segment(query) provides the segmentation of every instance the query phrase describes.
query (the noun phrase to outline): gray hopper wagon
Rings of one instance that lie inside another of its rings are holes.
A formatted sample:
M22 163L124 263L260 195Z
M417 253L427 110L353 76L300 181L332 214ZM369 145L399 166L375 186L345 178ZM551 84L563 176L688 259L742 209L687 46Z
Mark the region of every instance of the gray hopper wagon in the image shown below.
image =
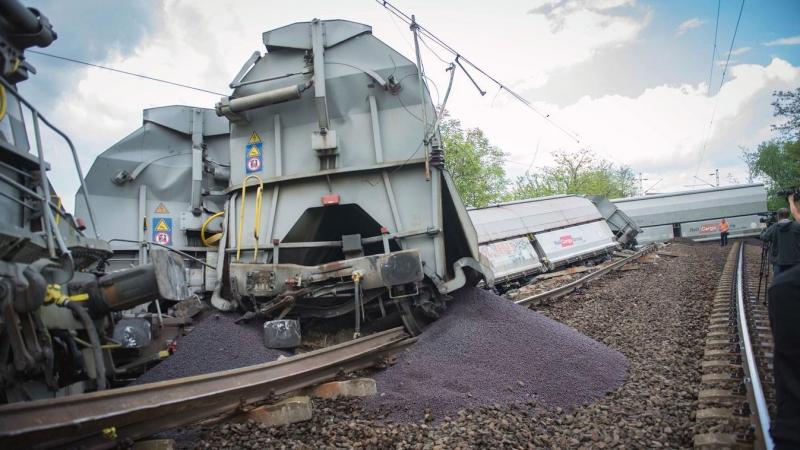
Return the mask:
M698 241L719 239L719 222L724 217L730 226L729 232L730 238L757 236L763 227L759 214L767 212L767 192L762 184L746 184L714 188L618 199L611 200L616 206L634 220L642 230L637 239L639 244L665 241L678 237L682 237Z
M219 220L215 218L203 226L207 219L223 209L227 198L225 191L229 183L229 126L227 120L216 116L214 110L182 106L167 106L143 110L143 125L99 155L85 178L91 204L95 211L106 212L95 217L96 231L91 223L87 224L87 233L98 232L109 239L114 254L107 262L111 271L146 263L149 259L149 248L167 248L183 252L189 290L201 296L215 288L217 281L215 266L217 249L214 230L219 228ZM88 217L88 208L81 187L75 197L77 217ZM206 266L197 261L206 261Z
M447 172L443 170L444 151L438 146L437 115L416 65L372 35L370 26L342 20L314 21L285 26L262 34L267 53L254 53L231 82L233 93L216 104L217 121L201 109L173 107L145 111L145 126L101 156L87 179L92 197L109 206L119 199L125 218L98 220L107 235L124 234L126 239L166 245L205 261L207 266L195 264L190 279L196 291L213 290L211 303L219 309L245 311L244 317L318 319L352 316L357 330L361 321L394 317L403 320L410 331L417 333L425 320L439 316L449 293L483 276L476 232ZM116 242L115 247L126 252L128 260L146 260L147 249L136 243ZM135 151L136 142L149 142L143 152ZM216 145L224 130L226 143Z

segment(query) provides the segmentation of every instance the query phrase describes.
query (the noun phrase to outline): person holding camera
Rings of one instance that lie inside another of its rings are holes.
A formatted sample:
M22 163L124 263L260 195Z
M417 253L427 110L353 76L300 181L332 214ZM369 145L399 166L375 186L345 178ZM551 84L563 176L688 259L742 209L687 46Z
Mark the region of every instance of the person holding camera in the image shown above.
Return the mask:
M775 387L776 414L772 421L770 429L777 450L800 448L800 326L800 264L797 263L799 233L800 226L789 219L787 210L778 211L778 221L762 233L762 238L772 242L773 254L777 253L775 260L775 276L768 292L768 309L774 344L773 362ZM789 195L788 199L792 217L800 218L794 195Z
M786 208L782 208L777 211L777 222L771 225L761 232L760 239L771 244L771 248L770 261L773 266L773 275L777 275L781 272L791 268L800 262L800 223L791 220L789 212ZM793 200L794 196L790 194L789 202L793 215L797 214L796 207Z

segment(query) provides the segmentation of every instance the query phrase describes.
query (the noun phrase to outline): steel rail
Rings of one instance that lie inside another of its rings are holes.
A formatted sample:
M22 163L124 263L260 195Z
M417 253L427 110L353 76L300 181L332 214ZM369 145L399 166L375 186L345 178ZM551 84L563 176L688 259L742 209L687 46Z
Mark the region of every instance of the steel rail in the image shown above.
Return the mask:
M596 271L589 274L579 279L548 291L534 295L515 301L516 304L523 305L527 305L536 301L546 299L554 299L566 295L587 283L607 273L617 269L632 261L637 259L646 254L652 251L657 247L653 244L649 244L636 253Z
M246 405L273 399L277 396L328 380L344 373L369 367L379 362L383 356L413 343L415 339L409 339L401 327L386 331L281 360L243 368L155 383L52 399L8 404L0 407L0 448L48 448L56 446L80 446L84 448L108 448L164 430L210 417L232 412Z
M745 374L744 382L750 387L753 399L755 413L764 443L764 447L768 450L774 449L774 443L769 432L770 420L767 403L759 376L759 372L751 339L745 309L745 299L743 277L744 243L741 243L738 250L738 258L736 274L736 284L735 291L738 326L744 357L742 361Z

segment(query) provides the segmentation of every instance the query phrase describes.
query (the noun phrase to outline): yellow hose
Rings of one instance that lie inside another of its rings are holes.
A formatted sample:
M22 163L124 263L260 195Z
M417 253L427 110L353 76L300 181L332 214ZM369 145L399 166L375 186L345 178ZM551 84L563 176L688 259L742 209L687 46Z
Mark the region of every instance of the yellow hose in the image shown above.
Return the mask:
M56 214L55 221L56 225L58 225L60 221L61 215L62 203L62 199L60 196L56 196L57 200L57 213L59 214Z
M0 85L0 121L2 121L5 117L7 110L7 103L6 92L4 86Z
M210 222L216 218L220 217L224 215L224 211L214 214L206 219L202 225L200 231L201 242L205 246L211 247L221 239L223 233L216 233L210 236L211 237L206 237L206 229Z
M256 213L254 230L253 234L255 239L255 245L253 262L256 262L258 250L259 233L261 217L263 186L263 181L258 175L249 175L242 181L241 201L239 223L236 239L237 240L236 247L236 262L239 262L241 250L241 238L243 230L243 226L245 209L245 201L247 185L247 182L252 178L259 182L256 194Z

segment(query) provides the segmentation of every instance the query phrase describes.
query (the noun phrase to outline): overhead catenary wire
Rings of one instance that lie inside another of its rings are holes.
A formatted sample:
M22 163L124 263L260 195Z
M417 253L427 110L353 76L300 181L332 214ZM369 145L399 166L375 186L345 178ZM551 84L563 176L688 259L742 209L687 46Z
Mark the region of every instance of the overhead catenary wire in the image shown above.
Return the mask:
M721 0L718 0L717 10L716 17L715 25L714 40L711 60L710 67L709 80L707 86L707 95L711 95L711 86L713 75L713 71L715 63L717 44L718 31L719 19L721 4Z
M387 1L381 0L374 0L386 9L396 27L393 16L397 17L410 26L417 27L419 39L427 49L433 53L436 58L443 62L448 63L425 42L427 38L452 55L456 64L465 74L482 96L486 93L479 85L464 65L470 66L497 86L498 90L494 97L496 98L501 91L505 91L529 109L541 117L551 125L576 142L621 166L627 166L607 153L591 147L581 140L580 135L555 122L548 113L543 112L537 108L528 100L521 95L475 64L448 44L443 41L431 32L419 24L413 17L406 14Z
M578 135L562 126L550 118L550 114L544 113L537 108L528 100L503 83L483 69L472 62L458 51L443 41L431 32L422 26L414 19L387 1L383 0L374 0L391 13L409 25L415 24L418 28L419 33L456 57L459 65L466 72L461 63L468 65L513 97L571 139L578 143L582 143Z
M152 81L171 85L183 88L220 96L226 96L227 94L220 93L215 91L175 82L154 77L101 65L49 53L29 49L27 52L51 58L74 63L106 70Z
M737 20L728 53L727 54L726 61L723 70L720 82L720 90L723 85L729 64L735 42L743 11L745 0L742 0Z
M722 89L733 49L741 20L742 17L745 0L742 0L736 23L730 45L725 64L723 69L719 86L712 110L711 118L710 118L705 136L703 145L700 151L696 168L694 175L695 177L699 172L704 156L713 128L713 124Z
M425 39L420 38L420 42L441 62L444 64L449 64L451 63L447 61L438 54L433 48L429 46Z

